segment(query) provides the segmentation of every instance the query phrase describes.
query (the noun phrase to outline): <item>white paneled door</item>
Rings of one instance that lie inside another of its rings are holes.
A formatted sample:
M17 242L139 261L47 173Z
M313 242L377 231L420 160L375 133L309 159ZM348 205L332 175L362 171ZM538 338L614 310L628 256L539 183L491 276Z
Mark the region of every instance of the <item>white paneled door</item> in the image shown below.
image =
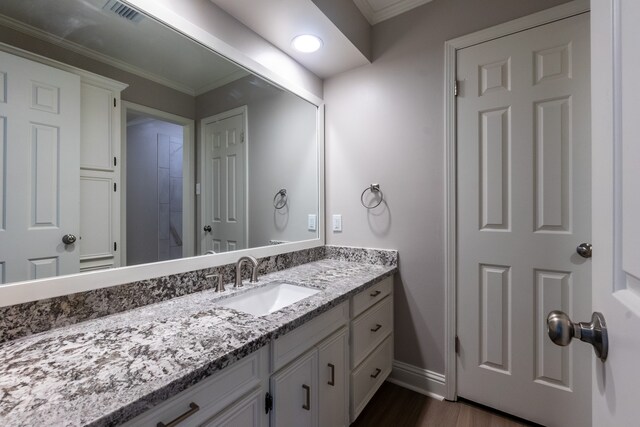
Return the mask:
M80 97L80 78L75 75L0 51L0 204L0 282L4 283L48 277L79 272L78 245L62 243L64 234L79 234Z
M576 254L576 246L591 239L590 190L590 95L589 14L585 13L460 50L457 55L457 78L461 84L457 103L458 237L458 334L460 346L458 361L458 395L547 426L587 426L591 424L588 402L590 398L592 350L586 346L557 347L547 337L546 316L552 310L563 310L573 318L587 321L591 316L591 261Z
M204 212L202 236L202 252L212 250L217 253L247 248L246 189L247 172L246 157L245 124L245 114L241 112L236 114L222 118L214 117L201 121L203 132L205 157L203 194Z
M600 0L592 2L592 21L593 116L593 163L594 273L593 298L593 310L603 313L608 328L609 352L606 362L595 361L592 396L593 426L640 426L640 406L638 402L640 371L637 366L640 353L640 237L640 98L640 84L637 77L640 72L640 33L637 28L640 17L640 3L636 0ZM573 346L585 345L574 342Z

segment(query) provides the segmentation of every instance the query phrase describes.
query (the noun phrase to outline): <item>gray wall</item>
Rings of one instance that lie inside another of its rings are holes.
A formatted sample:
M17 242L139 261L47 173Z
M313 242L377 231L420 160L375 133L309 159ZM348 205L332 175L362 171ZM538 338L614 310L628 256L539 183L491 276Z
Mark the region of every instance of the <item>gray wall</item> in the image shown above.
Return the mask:
M400 276L395 287L395 359L439 373L444 372L444 110L443 98L444 41L563 3L563 0L436 0L427 4L373 27L373 63L326 80L324 88L326 107L326 204L328 244L347 245L398 249L400 253ZM360 192L371 182L380 182L388 205L369 214L360 204ZM343 214L343 233L331 232L331 216L334 212Z
M247 104L249 127L248 131L249 183L249 247L266 246L270 240L297 241L317 237L317 231L307 231L307 214L318 214L317 179L316 119L316 107L289 93L283 91L254 76L247 76L196 98L198 120ZM287 188L289 202L285 208L276 211L273 206L273 197L280 188Z

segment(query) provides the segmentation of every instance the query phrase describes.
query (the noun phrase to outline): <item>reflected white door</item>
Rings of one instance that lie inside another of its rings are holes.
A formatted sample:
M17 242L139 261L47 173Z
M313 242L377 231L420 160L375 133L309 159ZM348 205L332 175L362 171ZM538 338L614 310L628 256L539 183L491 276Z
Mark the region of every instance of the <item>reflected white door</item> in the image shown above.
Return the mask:
M76 245L64 245L61 238L67 233L79 235L80 78L72 74L0 51L0 204L0 278L3 283L42 278L79 272L79 257Z
M636 426L640 424L640 407L637 399L640 382L638 359L640 352L640 251L640 191L640 84L637 77L640 72L640 34L637 29L640 18L640 3L636 0L600 0L592 2L592 65L593 117L598 119L593 121L593 215L594 221L593 310L602 312L607 323L610 348L608 358L604 364L594 357L593 402L593 426ZM571 346L587 346L578 342ZM584 321L588 319L580 318L573 321Z
M563 348L553 345L546 333L546 315L551 310L560 309L577 318L590 319L591 299L591 261L576 255L576 245L590 241L590 177L589 14L584 14L460 50L456 59L461 91L457 100L458 170L458 333L460 344L458 363L458 395L547 426L590 426L589 410L591 349L576 346Z
M202 245L203 251L213 250L217 253L247 248L246 189L246 145L244 132L245 124L245 113L241 113L219 119L215 116L202 121L203 136L205 143L205 164L203 192L204 214L202 236Z

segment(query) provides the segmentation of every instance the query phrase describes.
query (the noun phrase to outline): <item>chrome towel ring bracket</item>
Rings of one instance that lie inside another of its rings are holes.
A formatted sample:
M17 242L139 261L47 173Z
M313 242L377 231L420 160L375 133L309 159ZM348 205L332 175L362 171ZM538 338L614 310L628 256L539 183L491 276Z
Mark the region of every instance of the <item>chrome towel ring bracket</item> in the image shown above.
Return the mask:
M283 188L278 191L275 195L273 199L273 204L276 209L279 210L283 208L287 205L287 190Z
M372 183L369 187L365 188L361 195L361 204L367 209L373 209L377 207L384 201L384 197L383 193L380 189L380 185L376 183ZM378 202L374 205L365 205L364 197L368 190L373 194L374 194L379 198Z

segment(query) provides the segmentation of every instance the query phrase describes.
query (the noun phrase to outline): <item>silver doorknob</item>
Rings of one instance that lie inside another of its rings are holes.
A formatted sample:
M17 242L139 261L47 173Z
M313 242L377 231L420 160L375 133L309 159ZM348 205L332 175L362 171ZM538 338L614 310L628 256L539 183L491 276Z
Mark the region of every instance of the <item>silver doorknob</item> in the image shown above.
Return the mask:
M205 225L207 226L203 226L205 227L203 228L205 232L211 232L212 230L211 226L209 225Z
M592 245L589 243L581 243L576 249L576 251L581 257L586 258L591 258L592 256Z
M76 236L72 234L67 234L62 237L62 241L65 245L69 245L75 243L76 240Z
M550 312L547 318L548 335L553 342L560 346L565 346L569 344L573 338L577 338L592 345L596 354L603 363L607 359L608 351L608 337L606 323L603 315L598 312L594 312L590 323L585 322L573 323L567 314L559 310L555 310Z

